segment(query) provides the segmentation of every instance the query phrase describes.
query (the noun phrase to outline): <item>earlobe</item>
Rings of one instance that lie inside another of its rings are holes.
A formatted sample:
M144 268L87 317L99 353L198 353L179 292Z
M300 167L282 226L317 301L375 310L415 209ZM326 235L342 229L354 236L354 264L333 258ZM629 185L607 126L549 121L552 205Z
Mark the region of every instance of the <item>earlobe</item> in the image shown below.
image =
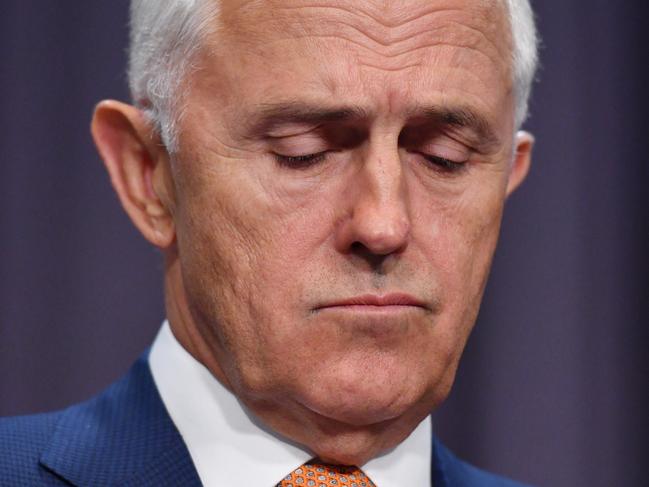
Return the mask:
M516 135L515 144L515 152L511 167L506 192L507 197L523 182L529 171L531 163L532 152L535 140L531 133L523 131L519 131Z
M117 101L103 101L95 108L91 129L94 141L108 171L114 188L122 205L134 224L148 241L160 248L165 248L172 244L175 238L175 231L171 209L173 188L165 188L166 184L171 184L171 178L164 172L169 172L168 154L159 144L144 116L137 108ZM160 184L154 184L154 179L165 183L162 188Z

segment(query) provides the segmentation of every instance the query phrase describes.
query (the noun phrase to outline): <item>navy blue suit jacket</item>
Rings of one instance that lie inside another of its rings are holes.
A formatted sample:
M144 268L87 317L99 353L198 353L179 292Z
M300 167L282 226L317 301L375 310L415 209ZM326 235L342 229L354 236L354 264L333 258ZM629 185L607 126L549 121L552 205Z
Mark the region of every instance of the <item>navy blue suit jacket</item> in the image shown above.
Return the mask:
M189 487L201 485L187 448L169 416L155 387L145 355L137 361L125 377L91 400L59 412L0 420L0 487L52 486L176 486ZM521 485L479 470L459 460L434 438L432 475L434 487L522 487Z

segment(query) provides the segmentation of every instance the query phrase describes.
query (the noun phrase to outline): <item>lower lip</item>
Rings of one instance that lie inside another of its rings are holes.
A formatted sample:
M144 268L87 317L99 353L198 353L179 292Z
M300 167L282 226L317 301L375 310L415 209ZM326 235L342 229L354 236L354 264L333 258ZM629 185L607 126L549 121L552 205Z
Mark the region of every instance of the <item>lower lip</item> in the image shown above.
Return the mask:
M399 314L407 312L417 311L418 310L422 312L423 308L413 305L342 305L340 306L334 306L319 308L316 311L336 311L357 314L372 314L374 315L379 314L384 315Z

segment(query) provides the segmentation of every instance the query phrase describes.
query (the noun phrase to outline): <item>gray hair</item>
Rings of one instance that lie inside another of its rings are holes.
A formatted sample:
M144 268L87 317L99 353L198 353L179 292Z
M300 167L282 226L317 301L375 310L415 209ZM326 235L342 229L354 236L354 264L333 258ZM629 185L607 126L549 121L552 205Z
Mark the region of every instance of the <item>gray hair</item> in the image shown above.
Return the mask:
M506 0L508 9L512 40L512 64L515 107L514 118L516 131L520 128L527 118L528 114L529 100L538 65L538 48L539 43L534 14L529 0Z
M173 153L176 149L178 135L177 131L178 123L184 112L184 107L179 89L182 83L195 68L192 63L195 55L206 35L211 32L219 4L218 0L131 0L129 64L128 74L131 93L135 104L143 111L160 135L168 150ZM529 98L538 62L538 42L534 16L529 0L504 0L508 9L513 46L512 53L513 86L516 106L514 116L516 130L527 119Z
M205 37L210 31L218 3L214 0L131 0L130 11L130 39L128 76L131 95L136 106L143 111L161 137L162 141L170 152L176 151L178 124L183 115L184 109L182 95L179 91L183 82L194 69L193 60Z

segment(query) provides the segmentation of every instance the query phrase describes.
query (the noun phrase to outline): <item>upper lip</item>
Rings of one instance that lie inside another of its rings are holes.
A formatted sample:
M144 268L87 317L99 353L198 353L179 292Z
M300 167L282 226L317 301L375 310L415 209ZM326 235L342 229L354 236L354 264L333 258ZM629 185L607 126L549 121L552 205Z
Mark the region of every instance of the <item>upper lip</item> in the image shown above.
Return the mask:
M365 294L343 299L330 301L318 307L318 309L334 307L351 306L412 306L428 308L424 302L406 293L392 293L384 295Z

